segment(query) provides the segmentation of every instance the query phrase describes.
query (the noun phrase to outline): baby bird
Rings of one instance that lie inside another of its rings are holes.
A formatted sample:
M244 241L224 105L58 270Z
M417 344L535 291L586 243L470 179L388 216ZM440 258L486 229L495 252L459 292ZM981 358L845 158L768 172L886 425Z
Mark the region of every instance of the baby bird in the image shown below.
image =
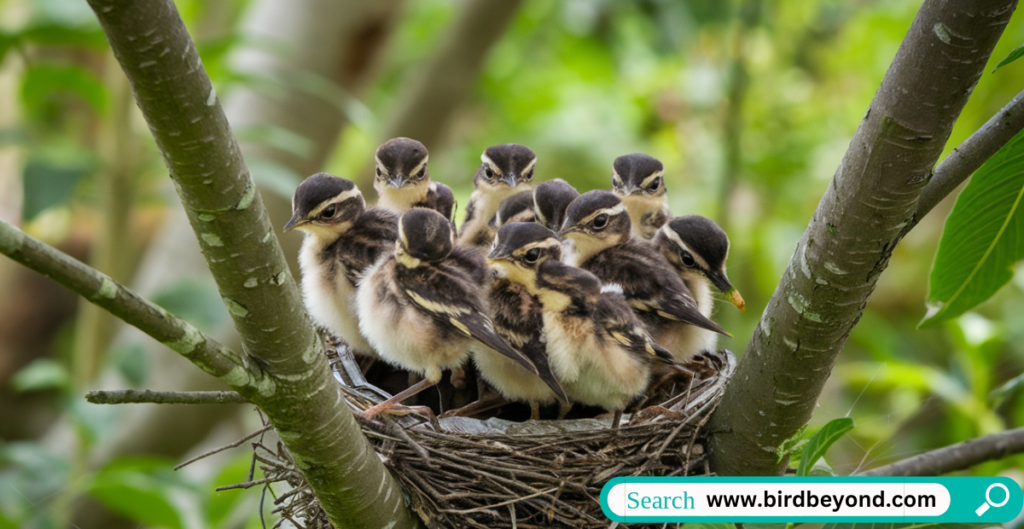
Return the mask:
M507 280L523 287L540 301L547 356L553 372L565 389L570 399L586 404L600 406L614 413L613 428L618 428L622 412L628 403L644 392L648 385L653 361L658 359L671 363L671 354L656 344L633 313L617 285L606 285L603 289L598 276L550 258L558 239L553 232L537 224L516 224L505 225L498 232L497 240L488 260L492 267Z
M561 228L568 205L580 195L578 191L564 180L559 178L542 182L536 186L533 192L534 206L536 221L556 232Z
M414 207L421 207L436 210L451 221L454 207L454 194L448 186L431 180L427 165L429 156L426 147L418 141L409 138L399 137L387 141L378 148L375 155L375 176L374 187L379 196L377 206L402 214Z
M677 360L684 360L700 351L684 349L682 340L689 326L696 326L721 334L728 335L722 328L701 313L690 291L670 264L650 242L630 236L631 222L625 206L617 196L609 191L595 190L583 194L568 207L561 235L572 242L567 262L595 274L602 282L620 285L629 304L645 324L657 343L671 351Z
M473 241L475 247L488 251L493 240L496 232L502 225L512 222L533 222L535 218L533 195L531 191L524 191L515 194L503 201L488 223L486 230L481 232Z
M495 332L482 296L490 278L486 263L477 251L456 246L451 222L436 211L415 207L401 217L393 254L384 257L368 271L357 292L357 304L360 330L384 360L425 377L421 381L363 413L369 418L441 381L442 370L459 367L471 352L489 348L514 360L535 376L539 373L530 359L504 342Z
M659 229L652 242L677 272L695 298L699 311L709 318L714 305L710 285L717 287L740 311L745 311L745 303L741 295L731 284L726 274L726 262L730 244L726 234L713 220L697 215L675 217ZM717 344L717 335L707 330L692 327L687 330L688 336L682 349L699 351L714 350Z
M398 215L385 209L375 208L366 209L362 194L353 182L325 173L318 173L309 177L298 186L292 199L293 215L284 228L285 233L295 228L306 233L298 258L302 272L302 288L304 304L313 320L349 344L355 354L376 357L375 351L359 331L358 318L354 305L357 285L365 271L392 248L397 234Z
M660 227L672 217L668 204L668 198L664 180L664 169L662 163L657 159L641 153L637 153L617 157L613 164L613 192L620 197L628 210L632 224L633 234L644 239L651 239Z
M459 244L484 247L489 244L487 227L489 222L503 202L511 196L519 192L532 190L532 182L536 160L536 155L532 149L523 145L515 144L502 144L489 147L481 154L482 164L473 178L474 189L466 208L466 218L459 231Z
M531 419L539 419L539 405L554 402L556 398L562 401L561 416L569 411L568 398L552 373L548 360L543 329L543 314L539 299L524 286L536 266L548 259L559 261L561 256L561 244L551 231L536 223L512 222L499 227L492 255L505 256L499 263L492 265L495 275L492 281L489 299L496 333L532 360L539 370L540 377L534 376L506 357L487 350L480 351L473 356L482 377L508 400L526 401L531 405Z

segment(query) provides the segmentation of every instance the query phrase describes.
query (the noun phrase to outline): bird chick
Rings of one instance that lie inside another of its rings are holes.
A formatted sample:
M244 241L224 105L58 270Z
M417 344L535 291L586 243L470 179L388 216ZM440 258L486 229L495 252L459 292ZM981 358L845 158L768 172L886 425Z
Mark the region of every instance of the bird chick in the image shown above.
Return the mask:
M745 302L736 288L732 286L726 273L726 262L730 244L727 234L713 220L697 215L689 215L674 218L659 229L652 242L675 269L696 300L699 311L705 316L710 317L713 307L711 285L717 287L740 311L745 311ZM685 350L715 350L717 343L717 334L704 329L690 327L682 338L682 343L678 347Z
M495 275L492 281L489 299L495 330L505 341L528 356L538 369L540 377L534 376L506 357L488 350L480 351L473 357L482 377L507 399L528 402L531 407L531 419L539 419L539 404L549 404L559 398L563 403L561 416L568 412L568 398L552 373L547 356L543 328L543 315L539 299L524 286L522 277L533 273L532 269L547 259L561 260L561 243L551 231L536 223L515 222L501 225L494 243L493 256L503 256L500 263L492 265Z
M488 259L492 267L507 280L523 287L540 302L546 352L552 371L573 401L602 407L614 413L613 427L617 427L624 407L647 389L653 360L671 361L672 355L655 343L630 308L617 285L602 286L597 276L554 259L541 257L546 253L550 256L558 239L553 232L537 224L509 224L499 230L496 243Z
M496 212L491 218L485 231L481 231L478 236L471 241L473 246L488 250L493 242L496 231L505 224L513 222L533 222L535 218L533 196L531 191L524 191L515 194L503 201Z
M379 196L377 206L401 214L415 207L419 207L436 210L451 221L454 207L454 195L450 188L442 183L431 180L428 170L428 151L421 142L409 138L399 137L387 141L378 148L375 154L375 174L374 187Z
M559 178L539 183L533 191L534 207L537 222L556 232L560 230L568 205L580 195L578 191L564 180Z
M682 361L699 352L681 348L678 336L690 326L695 326L721 334L728 335L722 328L701 313L690 291L672 266L650 242L631 236L631 220L624 204L615 194L607 191L595 190L583 194L569 205L560 235L571 242L567 262L593 273L603 282L620 285L627 301L647 327L655 341L673 353L676 359Z
M301 283L304 303L313 321L347 342L355 354L373 357L377 356L373 348L359 331L358 318L354 305L356 288L365 271L392 248L397 234L398 215L385 209L375 208L366 209L362 194L353 182L325 173L318 173L309 177L298 186L292 199L293 215L284 228L285 233L295 228L306 234L298 257L303 279Z
M668 198L664 180L664 165L656 158L640 153L619 156L613 163L613 192L620 197L628 210L632 224L633 234L644 239L651 239L660 227L672 217L668 204Z
M485 246L489 244L488 223L505 200L516 193L532 190L532 182L536 160L536 155L532 149L523 145L515 144L502 144L489 147L481 154L482 164L473 177L474 190L466 207L466 217L459 231L459 244L474 246Z
M434 210L414 208L401 217L393 253L384 257L368 271L357 292L357 305L360 329L382 358L390 363L423 376L423 380L388 400L367 410L364 415L370 417L439 382L444 370L459 367L471 352L489 348L514 360L536 376L538 371L530 359L504 342L496 333L488 316L483 295L491 275L484 260L478 251L455 246L454 233L450 221Z

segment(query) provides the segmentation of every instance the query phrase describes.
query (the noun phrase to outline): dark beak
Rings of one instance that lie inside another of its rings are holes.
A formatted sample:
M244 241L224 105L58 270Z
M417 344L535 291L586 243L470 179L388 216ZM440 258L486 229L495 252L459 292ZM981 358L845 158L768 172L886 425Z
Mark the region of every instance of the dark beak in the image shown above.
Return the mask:
M740 310L745 312L745 302L740 294L731 283L726 275L723 271L714 271L709 274L709 278L718 289L725 294L728 299Z
M507 172L504 176L503 180L511 187L516 187L518 178L518 174L511 172Z
M394 176L388 180L388 184L395 188L400 188L405 184L405 179L400 176Z
M283 233L286 233L298 227L309 223L309 221L301 217L296 212L286 224L283 229Z

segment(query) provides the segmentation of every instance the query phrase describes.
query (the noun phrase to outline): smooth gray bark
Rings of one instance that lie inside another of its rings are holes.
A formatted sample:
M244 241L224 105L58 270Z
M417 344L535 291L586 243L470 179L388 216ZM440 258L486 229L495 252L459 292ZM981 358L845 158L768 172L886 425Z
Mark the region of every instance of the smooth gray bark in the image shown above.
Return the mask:
M837 357L860 316L906 225L913 219L921 193L961 111L985 67L986 62L1016 6L1016 0L954 1L929 0L921 7L797 248L753 335L740 364L712 421L712 460L716 472L726 475L779 475L786 467L788 458L779 459L775 450L808 422Z

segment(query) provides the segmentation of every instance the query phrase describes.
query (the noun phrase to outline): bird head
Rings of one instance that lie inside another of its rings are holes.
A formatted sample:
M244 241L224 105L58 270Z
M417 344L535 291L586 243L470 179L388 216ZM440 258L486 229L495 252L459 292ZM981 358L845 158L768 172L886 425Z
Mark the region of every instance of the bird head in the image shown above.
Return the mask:
M359 189L352 181L321 172L308 177L297 187L292 200L293 215L284 227L283 232L299 229L317 236L326 237L337 236L344 232L365 209L365 202Z
M617 157L613 163L613 191L620 196L638 195L643 196L661 196L666 193L663 164L655 158L641 153L635 153Z
M396 245L395 253L400 263L410 268L414 268L423 262L434 263L447 257L455 246L455 234L451 222L441 214L433 210L424 208L414 208L403 214L399 222L399 235Z
M516 194L504 200L499 207L493 219L493 223L494 227L499 228L506 224L516 222L533 222L535 218L534 204L532 192L528 191L524 191Z
M523 184L527 186L532 182L536 160L536 153L528 147L518 144L499 144L487 148L481 155L482 164L474 178L475 187L504 185L515 188Z
M625 242L630 236L631 223L627 209L618 196L611 192L602 190L593 190L580 195L567 208L564 221L559 235L564 239L572 241L576 262L581 263L602 250Z
M374 187L379 194L389 187L400 189L407 186L417 186L430 181L427 166L429 155L425 146L418 141L409 138L399 137L387 141L378 148L375 154L375 175Z
M745 311L745 303L741 295L732 285L726 273L726 261L730 245L727 234L713 220L697 215L687 215L674 218L661 228L652 241L666 258L677 270L684 277L691 274L700 274L706 277L741 311Z
M533 191L534 208L537 221L543 224L550 229L555 230L560 229L565 216L566 210L571 202L581 195L578 191L564 180L560 179L554 179L539 183Z
M530 222L513 222L501 226L498 230L488 258L488 264L496 273L529 288L535 284L536 267L545 261L551 259L557 261L561 259L561 243L554 232L538 223Z

